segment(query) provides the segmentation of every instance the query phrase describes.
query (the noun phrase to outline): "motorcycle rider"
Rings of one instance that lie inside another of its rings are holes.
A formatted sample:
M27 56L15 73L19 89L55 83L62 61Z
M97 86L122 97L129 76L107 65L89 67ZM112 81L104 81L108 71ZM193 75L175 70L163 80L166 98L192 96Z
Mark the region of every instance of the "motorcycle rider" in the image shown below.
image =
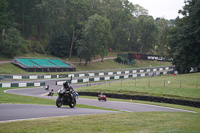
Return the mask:
M63 82L63 87L66 91L70 91L70 95L71 97L70 98L73 102L73 88L70 86L68 81L67 80L64 84Z
M69 108L74 108L76 105L76 100L74 96L74 91L72 87L70 86L68 81L64 82L62 87L58 90L58 97L56 101L56 105L59 109L62 105L68 105L71 107Z
M73 90L74 89L70 86L68 81L67 80L64 84L63 82L63 86L66 91L68 91L72 92Z

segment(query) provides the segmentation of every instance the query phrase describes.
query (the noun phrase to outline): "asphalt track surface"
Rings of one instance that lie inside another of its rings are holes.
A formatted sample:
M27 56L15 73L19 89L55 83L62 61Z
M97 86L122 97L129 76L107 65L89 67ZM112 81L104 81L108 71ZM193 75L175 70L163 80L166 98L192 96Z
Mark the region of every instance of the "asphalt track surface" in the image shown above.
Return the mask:
M16 104L0 104L0 122L7 121L12 121L30 119L43 118L54 117L58 117L76 115L98 114L103 113L120 113L117 111L112 111L95 109L73 108L66 107L57 108L55 104L55 106L45 105L36 105ZM82 104L107 108L125 111L130 112L150 112L155 111L162 112L160 111L175 112L187 112L196 113L192 111L183 110L172 108L165 107L152 105L135 103L123 102L109 101L109 97L107 102L100 102L96 99L90 99L81 98L77 99L77 104ZM44 90L44 87L40 87L38 88L32 88L14 89L5 91L5 93L8 93L22 95L36 97L49 99L56 100L57 97L48 97L44 94L48 92ZM55 93L57 90L62 86L57 86L55 85L55 81L50 80L46 80L46 85L50 85L50 89L53 88ZM76 89L76 88L87 85L85 84L73 84L72 87Z

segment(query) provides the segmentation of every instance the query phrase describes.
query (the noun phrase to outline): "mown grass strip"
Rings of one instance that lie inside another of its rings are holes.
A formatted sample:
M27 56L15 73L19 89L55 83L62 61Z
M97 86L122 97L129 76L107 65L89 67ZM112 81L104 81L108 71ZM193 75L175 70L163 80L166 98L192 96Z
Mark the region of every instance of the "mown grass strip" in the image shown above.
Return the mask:
M196 132L200 132L200 115L194 113L172 112L145 112L129 113L125 113L103 114L91 115L71 116L67 117L49 118L35 120L31 120L12 122L0 123L0 132L4 132L8 133L15 132L29 132L46 133L52 132L61 133L65 132L76 133L80 132L95 133L116 133L129 132L146 133L169 132L179 132L183 133Z

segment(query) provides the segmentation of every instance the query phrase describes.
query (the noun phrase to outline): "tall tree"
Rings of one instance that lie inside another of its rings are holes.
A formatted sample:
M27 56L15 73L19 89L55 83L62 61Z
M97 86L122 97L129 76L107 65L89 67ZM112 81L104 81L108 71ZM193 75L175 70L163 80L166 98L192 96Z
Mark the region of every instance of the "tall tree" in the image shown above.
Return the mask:
M138 31L138 38L137 42L139 46L140 53L146 53L152 49L154 49L154 47L156 43L157 27L153 18L154 17L148 16L139 16L138 18L137 27L139 28Z
M169 42L171 50L170 52L173 56L173 63L178 71L181 73L189 72L191 67L198 68L199 72L200 70L200 43L200 16L199 18L200 10L200 0L187 0L183 10L178 11L185 17L181 18L177 18L175 27L173 27L170 31L169 38Z
M79 55L83 55L85 60L85 65L87 65L88 61L90 61L92 56L94 56L98 54L102 57L102 63L104 58L104 57L108 52L109 45L111 41L110 22L109 20L104 17L103 17L96 14L90 17L83 32L83 37L84 35L83 41L80 42L80 47L78 48L79 54ZM81 54L83 53L86 53L86 55ZM83 51L85 52L81 52L81 50Z
M166 58L168 58L172 55L170 55L168 53L170 49L169 48L169 43L168 36L170 27L174 24L172 24L167 20L166 20L163 18L157 18L156 21L156 23L158 27L158 30L157 43L158 41L157 45L156 50L159 55Z

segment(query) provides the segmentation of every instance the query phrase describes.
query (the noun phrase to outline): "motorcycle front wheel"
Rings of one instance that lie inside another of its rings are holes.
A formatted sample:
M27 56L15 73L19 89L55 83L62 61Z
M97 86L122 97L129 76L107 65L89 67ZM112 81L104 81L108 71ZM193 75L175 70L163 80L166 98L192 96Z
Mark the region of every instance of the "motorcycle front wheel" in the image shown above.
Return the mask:
M62 105L61 98L57 98L56 103L56 105L59 109Z
M72 101L69 105L70 108L74 108L76 105L76 99L74 97L73 103Z
M101 101L101 99L102 98L98 97L98 100Z

